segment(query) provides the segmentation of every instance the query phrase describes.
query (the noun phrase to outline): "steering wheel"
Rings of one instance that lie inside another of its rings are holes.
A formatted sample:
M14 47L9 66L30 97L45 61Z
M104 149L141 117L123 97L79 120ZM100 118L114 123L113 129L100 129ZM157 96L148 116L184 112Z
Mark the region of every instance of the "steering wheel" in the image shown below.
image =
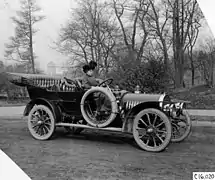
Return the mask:
M104 84L107 86L111 84L113 81L113 80L114 79L110 78L108 79L107 79L102 82L98 85L99 87Z

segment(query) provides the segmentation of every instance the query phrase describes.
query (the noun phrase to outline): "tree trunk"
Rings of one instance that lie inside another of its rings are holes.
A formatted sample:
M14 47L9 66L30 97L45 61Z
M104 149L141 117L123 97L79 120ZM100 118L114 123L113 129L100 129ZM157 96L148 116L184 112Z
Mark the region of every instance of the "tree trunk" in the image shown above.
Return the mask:
M30 50L30 55L32 67L32 73L35 74L35 70L34 59L33 44L33 39L32 26L32 22L31 18L32 18L30 5L29 7L29 13L30 15L29 20L30 18L29 25L30 36L30 40L29 44L30 42L29 46Z
M30 54L31 58L32 70L33 74L35 74L35 70L34 59L33 50L32 37L30 39Z
M181 88L183 87L184 75L184 58L182 52L179 50L175 51L177 52L175 67L175 82L176 88Z
M164 61L165 69L166 70L168 71L169 63L169 59L167 50L166 45L163 46L165 46L163 50L164 57Z
M213 77L214 72L213 74L214 68L213 57L211 57L211 63L210 72L211 70L210 75L210 87L212 88L214 84L213 81L214 78Z
M173 49L175 65L175 82L176 88L180 88L183 87L184 75L184 26L184 9L183 0L181 2L181 8L178 0L175 0L173 10L173 18L172 22L173 32L172 31L173 39ZM180 7L182 12L180 14Z
M193 58L193 48L191 45L190 52L190 56L191 70L191 75L192 81L191 79L192 83L192 86L196 85L195 84L195 68Z
M192 82L192 86L196 85L195 84L195 70L192 66L191 74Z

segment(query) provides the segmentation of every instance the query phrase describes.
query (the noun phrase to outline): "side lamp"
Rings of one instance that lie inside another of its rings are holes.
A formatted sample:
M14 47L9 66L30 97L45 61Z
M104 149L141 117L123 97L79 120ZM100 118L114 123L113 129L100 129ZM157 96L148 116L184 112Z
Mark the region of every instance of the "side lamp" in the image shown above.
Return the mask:
M141 93L140 88L140 86L138 84L135 88L135 89L134 93L138 94Z

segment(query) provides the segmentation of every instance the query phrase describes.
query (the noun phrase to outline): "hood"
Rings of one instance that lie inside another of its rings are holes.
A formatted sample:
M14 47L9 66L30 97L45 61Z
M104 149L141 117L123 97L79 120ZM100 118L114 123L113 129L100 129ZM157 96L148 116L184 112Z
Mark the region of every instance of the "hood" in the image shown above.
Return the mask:
M132 93L128 93L124 95L122 99L123 102L137 101L140 102L163 102L165 99L165 101L169 100L169 96L165 94L140 94Z

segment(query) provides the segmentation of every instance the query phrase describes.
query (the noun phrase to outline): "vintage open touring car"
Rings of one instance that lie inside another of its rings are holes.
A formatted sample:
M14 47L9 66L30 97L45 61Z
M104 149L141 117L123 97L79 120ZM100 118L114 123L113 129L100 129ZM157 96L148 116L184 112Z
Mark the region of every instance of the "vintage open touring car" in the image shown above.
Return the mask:
M114 87L110 85L114 79L109 79L105 80L96 87L88 89L84 89L82 85L82 79L78 78L70 79L45 75L26 74L12 73L8 73L10 77L9 81L19 86L26 86L31 100L26 106L23 116L28 116L28 128L32 136L38 140L47 140L51 138L57 127L63 127L71 133L78 134L85 129L98 129L112 131L116 131L133 134L134 139L139 147L146 151L155 152L159 152L163 150L168 146L170 142L180 142L189 136L191 129L191 123L190 118L186 110L186 103L182 101L172 102L170 98L167 94L150 94L130 92L125 90L119 90L118 86ZM108 99L106 105L109 109L101 112L101 108L104 103L104 98Z

